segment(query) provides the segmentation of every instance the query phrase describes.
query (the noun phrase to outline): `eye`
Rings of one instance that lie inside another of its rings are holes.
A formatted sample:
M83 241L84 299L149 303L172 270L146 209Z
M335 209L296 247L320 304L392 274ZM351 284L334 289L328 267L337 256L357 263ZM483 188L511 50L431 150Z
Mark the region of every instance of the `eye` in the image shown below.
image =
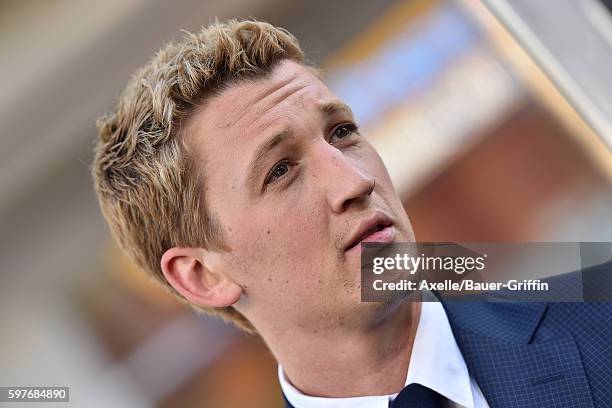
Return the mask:
M283 160L274 165L270 172L266 178L264 183L265 185L272 184L287 173L289 172L291 165L287 160Z
M336 139L340 140L346 138L350 136L357 131L358 127L353 123L347 123L336 127L333 131L330 139L330 143L333 144Z

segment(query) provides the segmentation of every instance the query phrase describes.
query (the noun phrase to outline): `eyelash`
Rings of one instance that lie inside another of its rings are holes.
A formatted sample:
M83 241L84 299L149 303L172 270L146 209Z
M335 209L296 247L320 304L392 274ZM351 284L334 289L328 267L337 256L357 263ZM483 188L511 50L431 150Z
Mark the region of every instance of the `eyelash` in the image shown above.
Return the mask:
M287 159L283 159L275 164L270 171L266 177L264 184L264 189L269 185L275 184L280 179L290 172L290 168L288 168L286 172L282 174L277 176L273 176L274 171L279 168L280 165L286 165L292 167L296 164ZM336 126L331 133L330 140L329 138L328 143L335 145L331 140L337 131L341 129L347 129L349 133L341 137L342 140L349 137L358 132L358 126L354 123L349 122Z

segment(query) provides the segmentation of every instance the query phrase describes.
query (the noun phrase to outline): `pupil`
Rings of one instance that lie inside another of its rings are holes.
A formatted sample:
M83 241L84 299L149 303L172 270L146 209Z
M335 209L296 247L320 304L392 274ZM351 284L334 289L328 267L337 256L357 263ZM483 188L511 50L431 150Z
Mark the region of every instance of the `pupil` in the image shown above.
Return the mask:
M275 170L274 175L278 177L278 176L282 176L286 171L287 166L285 165L287 164L282 164L278 166L277 167Z

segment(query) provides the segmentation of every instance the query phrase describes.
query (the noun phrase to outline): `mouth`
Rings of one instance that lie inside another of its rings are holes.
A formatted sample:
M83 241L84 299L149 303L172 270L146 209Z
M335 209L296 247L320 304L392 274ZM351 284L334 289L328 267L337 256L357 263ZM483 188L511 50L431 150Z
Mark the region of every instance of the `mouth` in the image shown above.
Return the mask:
M389 218L381 214L377 214L363 221L362 221L345 247L345 252L361 252L361 243L370 242L391 242L394 240L396 233L393 223Z

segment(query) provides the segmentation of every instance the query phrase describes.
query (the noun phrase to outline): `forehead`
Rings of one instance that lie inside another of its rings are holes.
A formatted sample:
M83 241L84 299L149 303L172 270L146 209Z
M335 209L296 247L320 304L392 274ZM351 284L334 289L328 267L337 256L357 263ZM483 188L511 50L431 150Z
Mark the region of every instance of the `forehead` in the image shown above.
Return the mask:
M207 100L190 120L189 131L192 147L203 161L204 170L207 178L220 168L219 160L224 160L227 154L231 154L235 162L239 160L246 161L250 153L255 150L262 137L283 127L291 126L297 120L311 119L320 114L319 109L322 105L337 100L332 91L309 69L293 61L285 60L278 64L268 77L245 81L231 85L219 94Z
M279 108L289 109L297 104L305 110L307 102L315 103L319 100L329 99L335 96L326 86L311 70L293 61L287 60L277 65L268 77L245 81L232 85L210 100L203 112L203 121L209 129L224 129L244 130L248 129L251 133L258 133L259 127L251 128L255 124L262 124L270 116L277 112Z

